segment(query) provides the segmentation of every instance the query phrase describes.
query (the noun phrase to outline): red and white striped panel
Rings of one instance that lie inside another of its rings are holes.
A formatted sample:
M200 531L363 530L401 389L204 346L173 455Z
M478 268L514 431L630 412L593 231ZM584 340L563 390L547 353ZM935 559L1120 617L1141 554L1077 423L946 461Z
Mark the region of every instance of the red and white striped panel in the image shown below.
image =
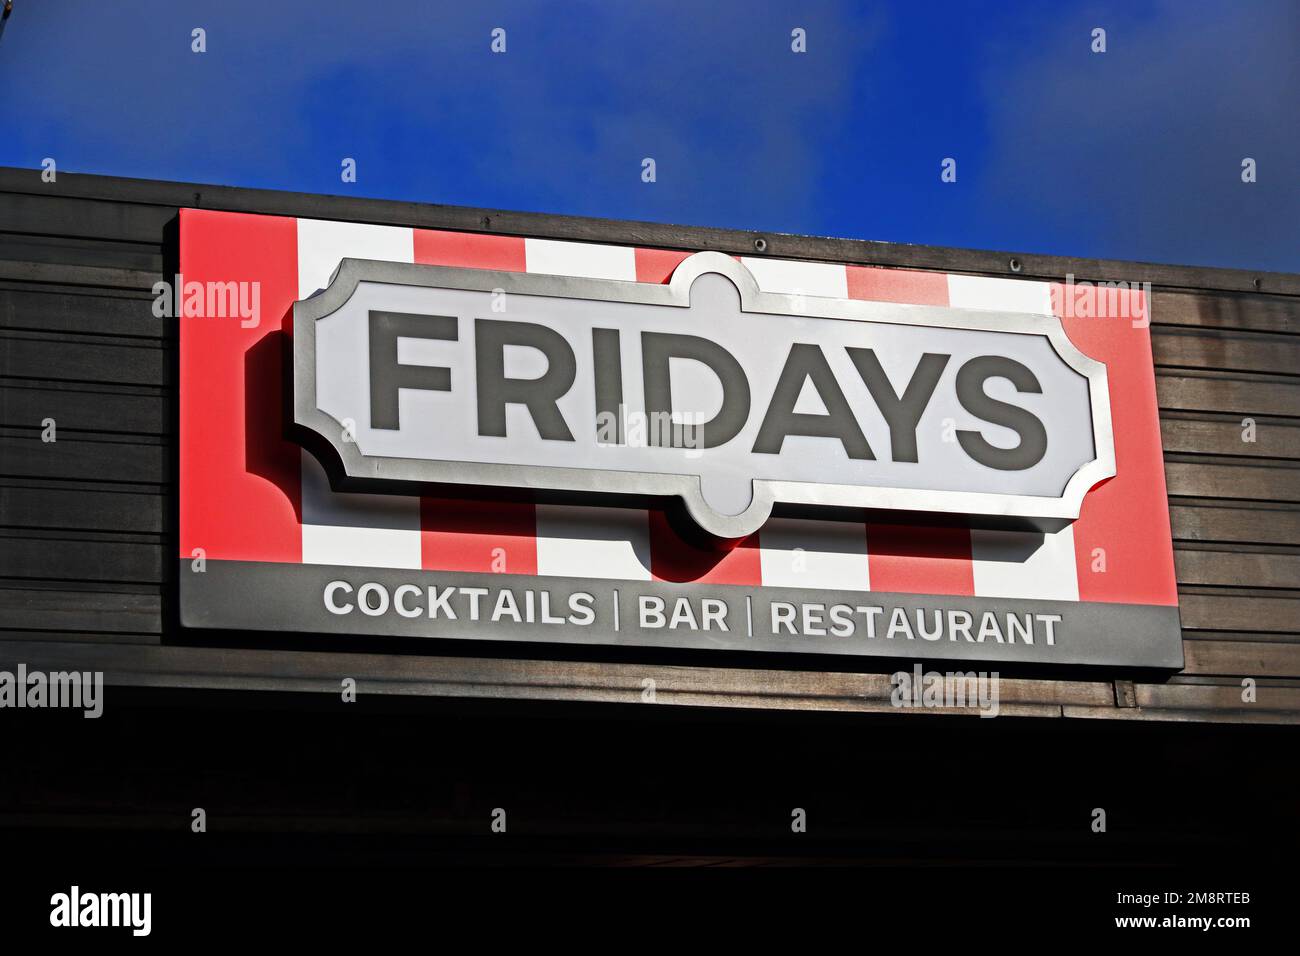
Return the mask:
M1115 424L1118 476L1090 492L1079 522L1053 534L777 518L726 553L701 550L680 539L661 510L338 493L331 489L317 461L257 423L257 405L278 395L277 366L247 358L266 349L263 339L288 324L291 301L325 287L341 258L350 257L664 283L686 253L562 241L486 236L371 225L183 210L181 264L187 280L262 280L263 323L253 331L188 319L182 337L182 557L201 546L210 558L611 578L1176 605L1168 518L1148 330L1124 320L1066 319L1066 330L1078 347L1109 366ZM743 257L761 288L773 292L1051 314L1051 286L1046 282Z

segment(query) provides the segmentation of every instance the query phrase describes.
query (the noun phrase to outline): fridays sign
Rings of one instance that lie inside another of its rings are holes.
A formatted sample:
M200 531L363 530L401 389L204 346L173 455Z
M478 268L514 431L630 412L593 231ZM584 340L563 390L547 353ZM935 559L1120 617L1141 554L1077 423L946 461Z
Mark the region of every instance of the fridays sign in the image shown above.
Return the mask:
M1159 451L1147 332L1125 321L1081 326L1053 317L1043 283L705 255L184 210L181 260L187 278L262 282L265 321L255 330L193 317L182 324L182 621L193 626L922 657L1179 667L1181 655L1167 521ZM663 520L667 503L680 501L695 524L736 547L698 549ZM277 316L294 304L293 376L282 374ZM303 452L272 421L286 390ZM1109 573L1095 573L1087 562L1100 543L1113 562ZM486 572L493 604L473 614ZM1114 428L1108 393L1127 396ZM467 605L447 617L448 592ZM206 572L194 571L196 548L206 556Z
M344 259L327 290L294 306L294 422L332 448L348 478L680 498L696 525L717 537L738 539L758 531L777 505L893 510L958 515L976 522L1056 528L1077 517L1086 490L1115 473L1105 366L1079 353L1055 318L763 293L744 265L719 253L698 253L684 260L663 285Z

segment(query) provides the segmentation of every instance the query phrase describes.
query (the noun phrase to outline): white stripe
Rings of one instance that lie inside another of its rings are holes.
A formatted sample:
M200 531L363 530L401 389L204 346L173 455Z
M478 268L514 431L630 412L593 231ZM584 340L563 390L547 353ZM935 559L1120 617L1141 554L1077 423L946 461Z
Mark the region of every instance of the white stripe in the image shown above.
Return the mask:
M761 579L765 586L869 590L869 575L865 529L863 523L794 519L770 519L759 532ZM749 257L740 260L748 268L763 291L777 293L839 298L848 298L846 265Z
M540 504L536 506L537 550L538 575L633 580L651 579L648 513L641 509Z
M1071 525L1051 534L1015 531L975 530L971 532L973 582L976 596L1072 601L1079 600L1073 530Z
M421 547L419 498L379 494L338 493L331 490L324 469L305 449L302 453L302 519L303 563L348 565L370 567L421 568Z
M298 247L299 298L306 298L319 289L325 288L342 258L349 257L408 263L414 262L413 230L409 228L299 218L297 231Z
M635 251L634 247L610 246L585 243L525 238L525 268L530 273L636 281Z
M971 532L972 568L975 595L985 597L1006 597L1078 601L1078 580L1072 527L1063 530L1046 536L1030 532L976 530ZM958 307L1051 315L1050 283L1040 281L950 274L948 280L950 306Z
M403 531L346 526L304 525L302 531L303 563L338 565L351 567L421 569L421 546L418 532L413 536Z
M634 580L651 579L649 517L644 509L575 506L543 504L536 508L536 540L538 573L542 575ZM549 240L525 239L525 257L527 272L534 273L636 281L635 248Z
M748 257L741 257L741 261L751 272L762 291L776 293L799 294L823 297L848 298L846 265Z
M370 567L421 568L420 497L412 496L350 494L332 492L322 467L309 452L302 453L302 546L304 563ZM413 230L406 228L305 219L297 220L299 293L304 298L327 286L341 259L347 257L413 263Z
M862 522L782 518L773 518L764 524L759 534L761 577L764 586L858 590L870 590L869 567L865 526Z
M953 307L981 309L1051 315L1050 283L1037 281L948 274L949 305Z

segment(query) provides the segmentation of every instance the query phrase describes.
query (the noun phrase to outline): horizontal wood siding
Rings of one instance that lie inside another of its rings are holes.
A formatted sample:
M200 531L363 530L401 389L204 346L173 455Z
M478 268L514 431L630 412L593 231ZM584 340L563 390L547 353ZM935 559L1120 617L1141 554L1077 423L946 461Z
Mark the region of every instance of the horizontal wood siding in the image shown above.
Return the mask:
M173 325L152 315L150 290L173 259L167 236L180 205L473 230L752 253L757 234L158 183L61 174L57 184L44 185L33 171L0 170L0 658L98 668L140 685L336 690L340 676L353 676L391 693L632 701L648 675L656 680L658 700L670 703L869 711L888 709L888 675L771 667L662 664L643 661L516 661L504 656L429 657L417 651L380 655L302 646L235 650L196 646L173 626L175 341ZM1180 675L1043 676L1002 680L1003 713L1087 717L1292 722L1300 720L1300 277L1019 255L1022 275L1152 281L1152 331L1187 662ZM1003 254L767 235L768 255L1009 275ZM43 419L57 422L57 442L41 441ZM1241 700L1245 678L1256 681L1254 704Z

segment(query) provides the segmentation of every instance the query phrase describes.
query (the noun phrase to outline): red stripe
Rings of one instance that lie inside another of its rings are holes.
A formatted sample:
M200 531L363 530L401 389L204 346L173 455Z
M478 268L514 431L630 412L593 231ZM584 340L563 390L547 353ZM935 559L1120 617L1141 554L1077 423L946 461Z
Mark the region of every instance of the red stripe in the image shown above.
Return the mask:
M300 448L284 440L278 411L282 406L283 354L289 343L290 309L298 294L296 219L184 209L180 210L180 265L184 282L259 282L260 318L258 326L244 329L239 318L184 317L180 322L180 484L179 545L182 558L201 547L209 559L301 562Z
M414 261L419 264L467 267L522 272L526 271L525 258L525 241L521 238L433 230L415 229L413 233Z
M657 284L667 283L676 267L691 253L670 250L635 248L636 281Z
M1117 475L1088 492L1074 530L1080 601L1177 605L1177 594L1150 334L1145 324L1135 328L1131 316L1147 315L1142 290L1105 290L1075 286L1075 303L1065 301L1066 287L1053 283L1052 304L1072 343L1087 355L1107 365L1114 434ZM1081 292L1089 295L1085 317L1078 297Z
M948 279L945 273L928 272L851 265L846 266L848 297L852 299L922 305L940 305L945 306L949 304Z
M528 502L456 499L425 496L421 498L421 566L428 570L537 574L536 522L535 506ZM525 240L518 238L432 230L415 229L414 234L414 258L416 263L525 272Z
M421 537L422 567L427 570L537 574L536 509L531 502L519 502L421 497Z
M907 526L868 522L866 529L870 584L872 591L958 595L974 595L974 587L969 529L962 527L927 526Z
M964 527L914 526L868 522L866 528L870 583L873 591L888 592L973 595L974 589L969 528ZM848 294L852 299L910 304L947 306L949 302L948 277L943 273L846 265Z
M760 549L757 533L726 549L716 550L697 546L681 538L671 525L665 512L661 508L648 511L649 519L651 570L653 579L663 581L747 585L761 585Z

